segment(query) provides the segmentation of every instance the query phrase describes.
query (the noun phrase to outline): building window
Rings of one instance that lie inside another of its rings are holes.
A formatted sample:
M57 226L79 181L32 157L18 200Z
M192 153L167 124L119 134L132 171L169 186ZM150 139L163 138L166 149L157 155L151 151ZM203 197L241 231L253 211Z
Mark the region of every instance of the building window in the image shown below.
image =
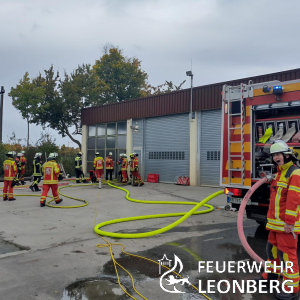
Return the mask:
M106 131L105 133L106 128L105 124L100 124L102 125L98 125L97 128L97 136L105 136Z
M107 137L106 140L106 148L115 148L115 137Z
M126 148L126 135L118 135L117 140L117 148Z
M158 151L160 152L149 152L149 159L155 159L172 160L184 160L185 158L185 152L183 151L162 151L164 152Z
M89 135L88 133L89 137L93 137L96 136L96 126L89 126Z
M220 151L207 151L207 160L214 160L219 161L220 159Z
M116 133L116 123L109 123L111 124L107 124L107 135L115 135Z
M125 122L119 122L117 126L117 133L120 134L126 134L127 132L127 123Z
M88 138L88 149L95 149L95 137L91 137L93 138Z
M101 124L93 125L89 126L88 130L87 149L87 162L88 172L91 167L93 163L95 157L95 153L99 151L99 155L105 159L108 155L109 151L113 153L112 157L113 157L116 166L116 163L119 157L115 156L121 153L126 153L126 140L127 126L127 122L114 122L116 123ZM119 170L115 166L114 171L116 177L116 172Z

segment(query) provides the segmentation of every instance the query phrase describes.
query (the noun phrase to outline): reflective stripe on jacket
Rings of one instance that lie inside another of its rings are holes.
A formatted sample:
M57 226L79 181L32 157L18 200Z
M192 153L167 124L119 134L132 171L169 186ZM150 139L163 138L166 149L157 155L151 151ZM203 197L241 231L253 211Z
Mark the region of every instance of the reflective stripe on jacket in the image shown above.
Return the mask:
M103 169L104 163L104 159L101 157L96 157L94 160L93 167L96 169Z
M40 161L39 157L38 159L37 157L33 162L33 176L42 176L42 167Z
M131 162L131 171L138 171L138 168L139 162L137 157L135 157Z
M58 182L58 177L60 173L60 170L58 164L53 160L52 160L45 163L44 164L42 168L43 172L44 179L43 184L57 184Z
M13 181L13 179L17 172L17 167L15 161L11 158L9 158L3 162L4 176L4 180L7 181Z
M276 178L271 182L270 201L267 217L268 220L266 228L273 231L280 232L284 232L284 225L289 224L294 225L294 232L300 233L300 213L299 215L300 207L300 169L293 165L293 161L291 161L281 166L277 167L277 171ZM289 171L290 167L292 169Z
M75 169L81 169L82 167L82 161L81 157L77 156L75 159Z
M17 170L20 171L22 170L22 167L20 159L16 157L15 159L16 167L17 165Z
M123 158L122 163L121 171L122 169L122 171L126 171L128 167L128 162L127 158Z
M108 158L107 156L106 161L106 169L113 169L114 167L114 163L112 158Z

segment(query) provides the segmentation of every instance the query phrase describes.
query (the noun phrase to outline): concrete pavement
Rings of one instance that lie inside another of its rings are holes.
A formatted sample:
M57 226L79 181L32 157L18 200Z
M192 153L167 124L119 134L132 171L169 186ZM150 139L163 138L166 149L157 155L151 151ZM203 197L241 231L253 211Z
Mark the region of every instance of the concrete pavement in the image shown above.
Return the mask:
M18 251L0 254L0 269L1 273L0 288L1 299L13 300L26 299L62 299L63 291L66 286L79 279L100 277L105 275L104 268L111 260L108 249L95 246L105 242L94 233L94 225L107 220L131 216L188 211L192 206L174 205L139 204L126 201L124 192L105 186L100 190L95 186L84 186L63 188L62 193L79 198L86 199L89 203L87 207L71 209L57 209L39 206L39 197L28 189L15 189L16 201L0 201L0 215L1 239L19 247ZM184 237L197 237L215 232L213 228L199 233L198 226L219 223L231 223L236 221L236 213L219 210L215 210L210 213L191 217L175 229L154 237L139 239L125 239L117 241L126 245L125 252L136 253L154 248ZM204 187L190 187L165 184L146 183L143 187L137 187L127 186L133 198L160 201L193 201L198 202L220 189ZM168 225L178 218L165 218L122 223L108 226L104 230L116 232L141 232L157 229ZM186 299L181 295L168 294L162 291L157 278L146 281L138 281L137 285L147 299ZM226 197L222 195L208 202L216 207L226 204ZM74 205L81 204L76 201L64 197L63 205ZM113 250L116 258L120 258L121 246L114 246ZM106 238L110 242L116 242L116 239ZM26 194L31 196L18 196L18 194Z

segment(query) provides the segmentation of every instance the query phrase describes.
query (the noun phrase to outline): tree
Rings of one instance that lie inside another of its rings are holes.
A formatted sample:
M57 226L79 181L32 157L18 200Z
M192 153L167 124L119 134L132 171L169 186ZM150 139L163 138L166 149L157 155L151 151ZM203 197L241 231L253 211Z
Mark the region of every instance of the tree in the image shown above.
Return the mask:
M64 72L63 78L60 78L58 72L55 74L53 66L44 71L44 76L40 73L37 77L30 80L28 72L26 72L23 78L15 88L12 87L9 96L13 98L12 105L21 112L23 118L26 118L28 123L28 137L27 148L29 145L29 123L40 125L44 128L49 127L55 130L64 137L67 136L81 149L81 145L80 141L76 139L76 135L81 135L81 109L87 107L122 101L146 96L152 94L157 94L180 89L183 83L176 87L171 81L167 81L163 84L157 87L153 87L147 82L148 76L146 72L141 69L141 61L136 58L127 58L119 48L106 46L105 51L101 58L95 61L95 65L83 64L78 66L70 75ZM74 132L70 132L71 128L75 128Z
M146 85L144 89L146 94L146 96L152 95L156 95L165 93L169 93L175 91L181 90L182 86L186 81L186 79L177 86L171 81L167 81L167 79L164 84L159 85L156 87L153 86L149 84Z
M29 74L27 71L16 87L17 88L12 87L9 94L12 98L12 102L13 106L21 112L23 119L27 119L28 132L27 139L27 149L29 146L29 125L32 114L31 113L33 109L39 104L44 93L43 88L35 85L29 78Z
M143 89L146 84L148 77L147 73L141 70L141 62L136 58L129 58L125 57L120 49L113 47L106 51L100 59L95 62L93 69L97 79L105 84L102 91L101 97L105 103L117 102L137 98L144 96Z
M29 122L35 124L49 127L58 131L63 137L67 135L69 138L81 148L81 142L75 139L73 135L80 134L80 117L81 109L88 106L100 104L98 94L99 94L98 87L101 86L99 81L97 87L90 65L81 65L69 75L65 72L63 80L59 79L58 72L55 76L53 65L48 70L44 70L45 76L40 75L30 81L26 72L26 85L21 82L16 88L12 88L9 94L13 99L13 105L23 114L29 115ZM33 90L39 91L38 95L30 96ZM72 134L69 129L74 126L75 130ZM27 106L27 103L32 103L32 105Z

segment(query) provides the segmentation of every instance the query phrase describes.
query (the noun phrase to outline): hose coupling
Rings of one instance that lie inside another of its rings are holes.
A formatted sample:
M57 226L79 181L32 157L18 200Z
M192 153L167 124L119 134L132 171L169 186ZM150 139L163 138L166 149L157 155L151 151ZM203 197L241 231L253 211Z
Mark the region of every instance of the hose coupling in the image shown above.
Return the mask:
M269 174L265 175L265 178L267 178L267 181L270 182L274 179L275 179L276 175L272 174Z

